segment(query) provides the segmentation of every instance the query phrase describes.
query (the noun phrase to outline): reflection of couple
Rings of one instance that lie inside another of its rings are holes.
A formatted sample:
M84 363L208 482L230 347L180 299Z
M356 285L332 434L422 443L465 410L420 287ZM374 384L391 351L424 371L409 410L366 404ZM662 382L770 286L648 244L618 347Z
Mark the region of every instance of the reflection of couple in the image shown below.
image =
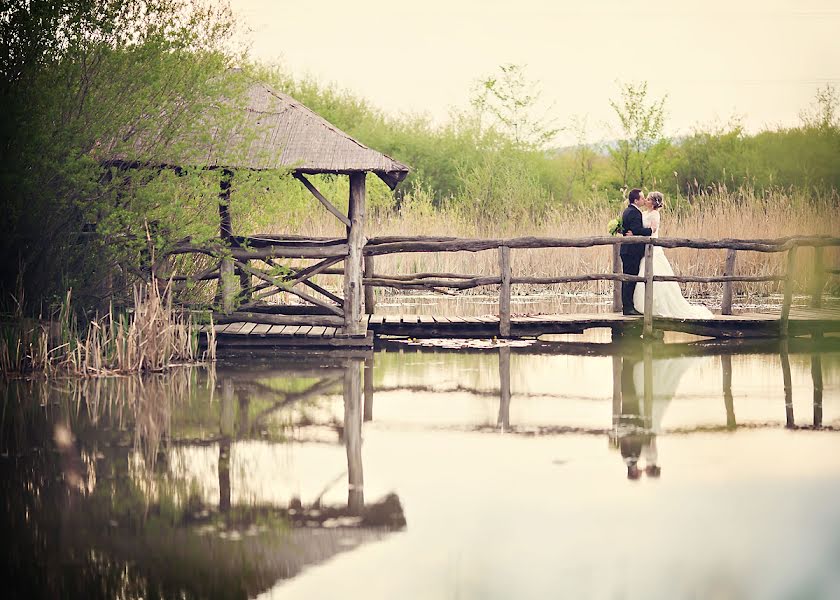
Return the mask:
M655 238L659 237L661 218L660 211L664 203L663 195L659 192L651 192L646 198L639 189L632 189L629 195L629 205L622 214L622 234L649 236ZM684 298L677 282L656 282L653 291L653 314L661 317L702 319L711 317L712 313L705 306L692 305ZM644 308L644 283L622 282L622 293L623 311L625 315L640 315ZM622 244L620 251L624 273L631 275L644 275L644 244ZM674 272L661 246L654 246L652 256L653 274L658 275L673 276Z
M650 394L645 394L644 377L644 362L636 358L626 357L622 360L621 375L621 409L619 418L617 435L619 448L627 468L627 477L634 480L640 478L642 471L639 466L640 459L644 461L644 473L650 477L659 477L661 470L659 463L657 444L657 437L661 432L662 419L667 408L676 391L683 374L692 366L693 362L691 358L658 359L651 362L651 376L652 382Z

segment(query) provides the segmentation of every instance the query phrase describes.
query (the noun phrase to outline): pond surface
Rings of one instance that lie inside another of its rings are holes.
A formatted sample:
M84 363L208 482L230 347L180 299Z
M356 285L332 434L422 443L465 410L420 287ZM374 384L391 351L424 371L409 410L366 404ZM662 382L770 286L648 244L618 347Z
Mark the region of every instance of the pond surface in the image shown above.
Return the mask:
M615 357L576 353L566 345L474 343L468 348L395 341L362 358L273 354L232 356L212 368L182 368L161 377L5 382L0 427L4 597L34 598L836 598L840 595L840 345L830 339L823 345L770 343L750 353L734 353L720 346L665 352L662 345L624 347Z

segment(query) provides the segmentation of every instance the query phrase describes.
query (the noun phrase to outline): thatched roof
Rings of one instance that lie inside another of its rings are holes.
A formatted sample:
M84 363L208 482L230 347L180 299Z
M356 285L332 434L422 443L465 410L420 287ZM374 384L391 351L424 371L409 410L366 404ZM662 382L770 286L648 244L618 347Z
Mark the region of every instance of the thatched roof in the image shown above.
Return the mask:
M212 114L202 119L208 124L204 129L207 134L199 141L197 136L191 135L192 142L169 146L142 159L143 163L177 166L200 166L221 168L262 170L271 169L288 169L300 173L328 173L347 174L355 172L374 172L392 189L410 172L407 166L360 143L291 97L258 82L249 85L241 98L246 107L233 106L231 113L220 118ZM131 150L117 149L114 143L99 156L106 161L137 161L140 156L131 156ZM142 142L138 139L136 145L139 149Z

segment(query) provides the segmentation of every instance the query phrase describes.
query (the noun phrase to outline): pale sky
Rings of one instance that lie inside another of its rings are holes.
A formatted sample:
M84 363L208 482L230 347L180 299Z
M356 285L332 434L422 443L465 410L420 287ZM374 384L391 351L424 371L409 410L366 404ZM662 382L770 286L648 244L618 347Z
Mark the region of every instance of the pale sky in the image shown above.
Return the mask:
M799 123L799 112L810 104L818 87L830 83L840 88L840 0L580 0L427 0L420 2L386 2L379 0L230 0L234 11L250 30L251 56L261 61L282 63L294 75L307 75L348 90L389 113L427 113L437 122L445 121L452 107L466 108L472 83L506 63L526 64L529 77L541 84L543 101L559 125L567 124L574 115L587 117L592 141L614 135L605 124L614 121L608 99L618 97L617 82L649 81L649 93L658 97L668 94L666 130L668 134L687 134L697 125L724 124L739 115L748 130Z

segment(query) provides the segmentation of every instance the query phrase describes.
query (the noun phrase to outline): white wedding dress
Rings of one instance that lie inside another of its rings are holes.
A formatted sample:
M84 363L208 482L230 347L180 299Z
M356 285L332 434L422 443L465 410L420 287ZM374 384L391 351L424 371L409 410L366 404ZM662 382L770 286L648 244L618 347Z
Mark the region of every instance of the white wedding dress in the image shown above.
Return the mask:
M655 282L653 288L653 316L683 319L707 319L713 316L710 310L704 306L691 304L684 298L677 282ZM674 276L674 272L662 248L654 245L652 258L654 275ZM643 213L643 226L653 229L652 237L659 238L661 217L658 210L651 210ZM634 291L633 302L637 311L644 312L645 283L637 283ZM645 258L641 263L639 274L644 277L645 271Z

